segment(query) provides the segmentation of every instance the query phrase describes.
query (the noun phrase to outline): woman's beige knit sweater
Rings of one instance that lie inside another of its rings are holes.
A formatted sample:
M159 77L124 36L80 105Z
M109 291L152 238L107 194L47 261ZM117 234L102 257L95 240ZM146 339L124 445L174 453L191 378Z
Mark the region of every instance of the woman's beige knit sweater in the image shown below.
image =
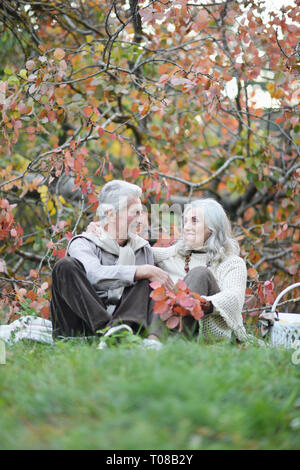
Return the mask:
M227 255L222 262L211 264L210 269L217 281L220 292L211 296L202 296L213 303L214 309L213 313L202 318L199 323L201 331L204 337L209 336L231 339L232 331L241 342L247 340L247 334L244 326L241 312L244 304L247 275L247 271L245 263L239 256L233 255ZM175 284L178 279L184 279L186 274L184 269L185 261L184 256L178 253L176 244L169 247L152 247L155 263L159 267L169 273ZM195 267L200 266L206 266L207 261L207 257L206 253L192 253L189 265L190 270Z

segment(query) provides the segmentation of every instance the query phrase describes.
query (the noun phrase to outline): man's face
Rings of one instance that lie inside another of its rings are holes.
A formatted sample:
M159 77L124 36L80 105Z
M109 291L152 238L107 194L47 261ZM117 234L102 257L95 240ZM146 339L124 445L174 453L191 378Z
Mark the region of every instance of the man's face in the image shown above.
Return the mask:
M116 230L117 238L122 239L128 239L128 233L132 233L135 234L141 228L143 221L143 209L141 201L139 197L129 199L127 206L119 211L116 215Z

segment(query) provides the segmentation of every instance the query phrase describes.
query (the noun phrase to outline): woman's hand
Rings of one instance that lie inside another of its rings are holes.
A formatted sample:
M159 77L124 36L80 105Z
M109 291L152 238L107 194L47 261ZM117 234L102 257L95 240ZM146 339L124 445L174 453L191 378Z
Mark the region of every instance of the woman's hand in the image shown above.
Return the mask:
M213 312L213 306L212 302L206 300L205 303L202 301L201 302L201 306L203 311L205 315L209 314Z
M152 265L141 265L136 268L135 280L147 279L151 282L157 281L161 283L162 286L168 290L172 290L174 288L174 284L168 273L164 271L160 268Z

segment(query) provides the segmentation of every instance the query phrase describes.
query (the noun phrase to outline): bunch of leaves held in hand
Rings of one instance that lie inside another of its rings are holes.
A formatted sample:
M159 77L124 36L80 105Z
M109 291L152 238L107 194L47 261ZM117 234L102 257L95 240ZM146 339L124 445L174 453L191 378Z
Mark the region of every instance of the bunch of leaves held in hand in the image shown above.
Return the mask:
M174 287L174 290L167 290L157 281L151 283L150 285L153 290L149 296L154 300L154 305L153 312L160 315L160 319L166 322L166 326L170 329L174 329L179 326L178 331L182 332L182 316L191 315L195 320L199 321L204 315L203 307L208 302L197 293L190 290L183 280L178 280Z

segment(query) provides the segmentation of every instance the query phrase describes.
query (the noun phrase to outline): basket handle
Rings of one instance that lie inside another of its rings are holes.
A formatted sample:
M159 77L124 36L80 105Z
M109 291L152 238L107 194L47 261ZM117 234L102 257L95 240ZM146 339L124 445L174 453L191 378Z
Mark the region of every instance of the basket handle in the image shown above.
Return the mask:
M273 304L271 311L274 312L275 312L276 307L279 301L285 294L286 293L291 290L295 288L300 286L300 282L299 282L291 285L285 289L278 295Z

